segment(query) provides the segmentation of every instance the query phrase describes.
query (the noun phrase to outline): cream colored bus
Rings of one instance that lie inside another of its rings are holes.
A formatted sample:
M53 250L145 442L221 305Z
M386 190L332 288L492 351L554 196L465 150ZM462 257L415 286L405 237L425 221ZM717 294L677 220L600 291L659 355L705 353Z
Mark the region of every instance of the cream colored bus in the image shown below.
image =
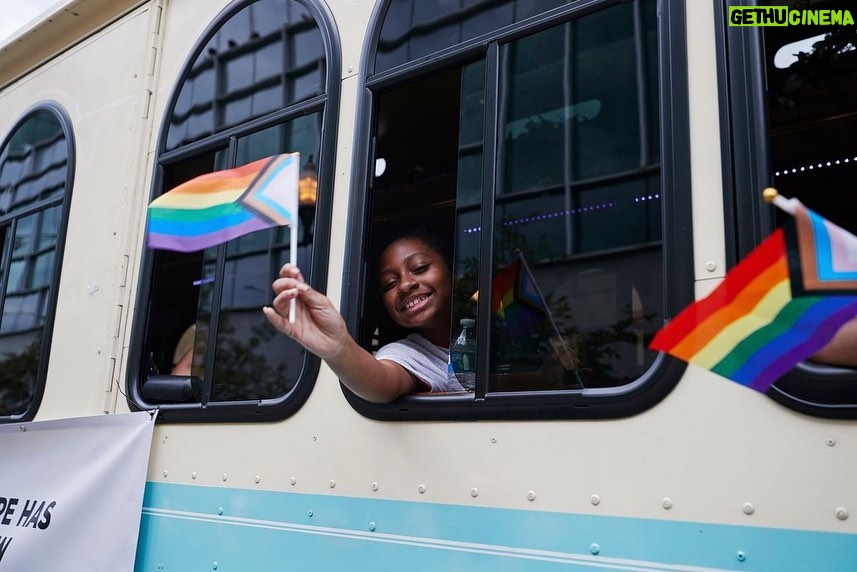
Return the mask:
M805 361L763 395L647 348L655 332L690 302L708 292L779 223L760 191L771 184L849 230L857 229L853 184L857 172L857 55L854 26L737 27L729 24L727 0L60 0L53 9L6 40L0 50L0 419L9 423L157 409L135 570L636 570L854 571L857 563L857 371ZM379 236L391 228L427 224L453 243L453 323L474 318L477 342L476 388L470 393L407 396L389 404L368 403L341 385L326 364L269 326L260 308L271 301L271 283L294 245L308 281L336 302L355 338L370 351L396 334L383 320L370 260ZM198 175L284 152L300 152L302 165L297 245L285 227L256 232L201 252L181 253L146 248L146 207L156 196ZM495 274L521 255L545 300L541 319L518 323L494 311ZM574 358L558 372L547 374L538 366L558 338ZM187 330L194 356L191 374L172 374L177 346ZM824 2L792 2L794 9L819 9Z

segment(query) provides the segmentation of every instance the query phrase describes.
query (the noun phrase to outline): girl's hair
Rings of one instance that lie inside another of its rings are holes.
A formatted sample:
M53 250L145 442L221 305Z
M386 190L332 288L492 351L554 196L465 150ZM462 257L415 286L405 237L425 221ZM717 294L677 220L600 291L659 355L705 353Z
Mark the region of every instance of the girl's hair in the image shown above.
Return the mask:
M400 224L379 234L378 240L373 241L374 245L369 259L371 271L369 277L377 280L379 270L378 265L382 252L393 243L403 239L416 239L430 247L440 255L451 271L452 265L453 251L451 241L451 232L440 232L424 224L416 225L408 225Z

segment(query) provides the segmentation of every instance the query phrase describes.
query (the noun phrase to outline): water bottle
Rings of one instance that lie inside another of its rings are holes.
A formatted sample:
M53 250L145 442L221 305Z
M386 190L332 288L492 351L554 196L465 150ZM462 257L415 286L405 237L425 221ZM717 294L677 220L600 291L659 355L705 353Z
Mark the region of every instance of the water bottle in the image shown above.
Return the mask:
M450 356L448 372L452 386L456 380L467 392L475 390L476 372L476 345L475 320L471 318L463 318L460 322L461 329L450 348Z

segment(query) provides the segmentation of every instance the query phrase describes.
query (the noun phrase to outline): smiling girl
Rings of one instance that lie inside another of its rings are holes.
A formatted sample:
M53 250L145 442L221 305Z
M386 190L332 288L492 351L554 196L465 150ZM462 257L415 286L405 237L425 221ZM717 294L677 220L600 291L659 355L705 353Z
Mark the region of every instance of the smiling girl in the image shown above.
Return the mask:
M271 306L263 308L265 315L274 326L326 362L347 387L362 398L375 402L390 402L403 395L419 392L461 391L462 387L456 382L447 380L448 345L450 337L451 273L440 249L432 244L430 239L414 235L405 235L392 241L382 250L378 259L378 277L382 304L392 321L411 332L404 339L385 345L373 355L359 345L349 333L342 317L329 299L309 286L296 266L286 263L273 283L274 298ZM292 299L296 300L295 323L288 322L289 306Z

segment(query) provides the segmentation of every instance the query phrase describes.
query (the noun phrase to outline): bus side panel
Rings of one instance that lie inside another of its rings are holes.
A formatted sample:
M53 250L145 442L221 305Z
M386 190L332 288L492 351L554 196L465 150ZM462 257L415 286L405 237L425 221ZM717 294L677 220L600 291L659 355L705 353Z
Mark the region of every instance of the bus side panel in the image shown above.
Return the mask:
M145 213L148 174L146 146L152 129L145 82L151 77L152 58L151 29L153 13L148 6L135 11L93 35L3 91L0 97L0 126L13 125L29 108L49 102L57 103L69 117L74 144L74 172L69 219L46 389L37 419L46 419L97 414L112 411L116 400L123 327L126 321L128 306L127 273L130 265L129 244L138 244Z
M201 569L270 571L287 569L302 570L541 570L596 569L619 570L730 570L743 569L786 570L857 570L857 539L854 535L756 527L521 510L376 499L149 483L146 492L136 570L190 570Z

